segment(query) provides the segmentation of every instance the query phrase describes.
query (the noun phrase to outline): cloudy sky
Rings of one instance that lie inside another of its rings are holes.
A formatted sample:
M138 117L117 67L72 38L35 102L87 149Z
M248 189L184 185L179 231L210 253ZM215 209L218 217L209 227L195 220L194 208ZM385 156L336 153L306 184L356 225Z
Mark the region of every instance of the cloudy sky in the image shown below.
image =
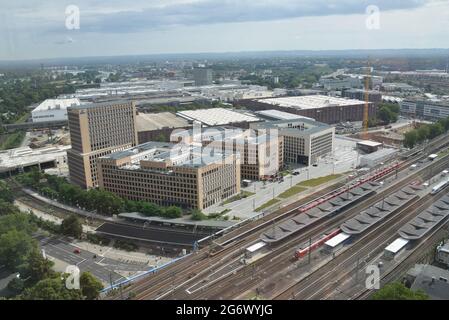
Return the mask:
M221 52L276 50L376 49L393 48L449 48L449 0L102 0L0 0L0 60L32 59L64 57L99 56L163 53ZM70 10L66 14L66 10L71 4L79 8L79 29L74 28L77 20Z

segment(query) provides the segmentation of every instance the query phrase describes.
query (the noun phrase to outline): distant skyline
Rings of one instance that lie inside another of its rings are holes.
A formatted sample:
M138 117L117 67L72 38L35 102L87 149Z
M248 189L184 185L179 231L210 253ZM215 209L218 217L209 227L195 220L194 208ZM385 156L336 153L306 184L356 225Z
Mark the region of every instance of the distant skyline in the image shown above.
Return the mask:
M157 54L238 52L257 51L310 50L449 48L449 0L380 0L376 1L354 0L148 0L111 0L107 1L93 0L50 0L46 1L28 0L0 0L0 60L21 60L55 58ZM75 4L80 9L80 28L76 30L66 29L66 7ZM370 18L366 12L368 5L375 5L380 9L378 24L376 13Z

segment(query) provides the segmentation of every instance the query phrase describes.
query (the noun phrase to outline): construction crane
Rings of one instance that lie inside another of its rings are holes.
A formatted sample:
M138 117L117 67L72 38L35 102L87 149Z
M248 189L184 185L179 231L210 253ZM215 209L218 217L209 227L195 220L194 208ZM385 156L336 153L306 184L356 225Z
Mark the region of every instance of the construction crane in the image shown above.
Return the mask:
M369 87L371 76L371 71L369 59L368 58L367 69L365 78L364 89L364 93L365 101L363 119L363 139L367 140L368 136L369 113Z

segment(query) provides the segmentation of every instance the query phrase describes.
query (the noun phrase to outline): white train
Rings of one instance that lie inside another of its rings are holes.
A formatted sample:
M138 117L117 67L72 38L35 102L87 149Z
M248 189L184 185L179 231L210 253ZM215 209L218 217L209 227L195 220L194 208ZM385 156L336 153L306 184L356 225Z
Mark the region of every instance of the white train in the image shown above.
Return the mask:
M446 188L449 184L449 179L445 179L445 180L441 182L432 188L431 194L433 195L436 194Z

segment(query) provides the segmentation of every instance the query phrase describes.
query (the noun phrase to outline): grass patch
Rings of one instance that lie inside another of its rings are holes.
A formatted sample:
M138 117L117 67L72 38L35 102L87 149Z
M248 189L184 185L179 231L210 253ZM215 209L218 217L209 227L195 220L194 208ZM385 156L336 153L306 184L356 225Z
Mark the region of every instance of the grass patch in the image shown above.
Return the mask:
M0 150L5 150L19 147L25 137L25 133L24 131L21 131L7 135L6 139L3 142L0 147Z
M307 188L300 186L296 185L294 186L280 194L279 197L284 198L282 199L288 198L299 193L304 191L308 189Z
M273 199L267 202L261 206L255 209L256 212L262 211L262 210L275 204L279 202L280 202L280 200L275 198L276 199Z
M438 155L439 157L443 157L448 155L449 153L449 149L446 149L446 150L439 152Z
M255 194L255 193L247 191L242 191L241 193L232 197L228 199L223 202L223 205L246 198Z
M297 186L308 187L315 187L341 177L341 174L335 174L327 176L316 178L301 182L302 183L297 184Z

